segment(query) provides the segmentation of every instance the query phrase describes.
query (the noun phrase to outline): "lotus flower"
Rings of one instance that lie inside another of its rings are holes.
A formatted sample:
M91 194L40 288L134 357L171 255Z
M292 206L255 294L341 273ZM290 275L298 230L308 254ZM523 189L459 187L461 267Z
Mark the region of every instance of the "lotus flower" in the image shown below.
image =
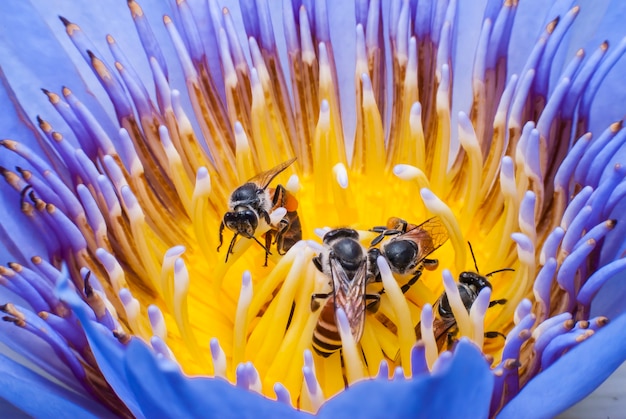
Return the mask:
M2 56L3 106L1 132L3 266L0 271L3 316L0 395L15 410L32 416L211 417L244 416L477 417L551 417L586 396L626 359L626 345L620 337L626 322L618 307L624 286L613 284L613 298L593 299L607 281L624 270L623 197L624 90L616 66L624 53L623 4L610 5L503 1L485 3L363 0L354 3L245 1L226 9L215 1L128 1L128 5L67 1L50 6L18 1L3 3ZM322 236L342 226L356 231L361 252L381 254L358 265L370 272L354 302L366 294L380 305L355 314L338 304L337 275L318 268L329 249ZM401 219L413 227L433 218L440 226L417 241L418 254L410 268L400 273L385 245L411 236L387 221ZM256 188L275 202L241 210L232 194L242 184L283 163ZM339 348L320 355L311 344L325 309L339 337ZM483 285L471 288L462 275L474 275ZM229 217L249 224L239 232Z

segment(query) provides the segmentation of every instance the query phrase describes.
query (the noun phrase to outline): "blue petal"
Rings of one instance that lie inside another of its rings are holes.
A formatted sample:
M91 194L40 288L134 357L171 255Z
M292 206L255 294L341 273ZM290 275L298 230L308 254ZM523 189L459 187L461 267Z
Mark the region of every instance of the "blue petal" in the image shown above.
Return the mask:
M40 375L8 358L0 353L0 399L4 399L23 412L24 416L29 415L36 417L68 417L95 418L116 417L96 401L85 397L64 388L44 378ZM3 411L3 418L9 412Z
M146 417L228 417L249 418L268 417L297 418L310 416L282 403L270 400L256 393L238 388L220 379L202 378L191 378L184 376L174 364L164 360L158 361L152 351L138 339L132 339L127 347L125 362L126 372L129 384Z
M567 353L550 367L533 378L514 399L510 401L498 415L498 419L516 418L550 418L563 411L588 395L605 380L616 369L626 360L626 340L621 338L626 327L626 315L622 315L611 322L585 341ZM537 401L543 401L539 411Z
M468 417L468 415L479 418L488 416L494 378L482 354L474 344L462 339L457 346L448 367L441 371L414 379L397 381L370 380L359 383L325 403L317 414L321 417L331 418L340 417L366 417L405 418Z
M89 309L76 293L70 285L69 279L65 276L59 279L57 286L57 293L59 297L69 305L78 318L87 336L91 350L103 375L121 400L125 403L126 407L137 417L142 417L141 412L125 379L124 366L124 352L123 347L112 335L110 331L98 323L91 321L87 310Z

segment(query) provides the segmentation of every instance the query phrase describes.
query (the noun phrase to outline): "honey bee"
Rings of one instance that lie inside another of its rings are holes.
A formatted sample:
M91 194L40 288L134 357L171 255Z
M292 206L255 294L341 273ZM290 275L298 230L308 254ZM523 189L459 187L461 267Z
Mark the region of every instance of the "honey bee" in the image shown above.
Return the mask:
M431 218L419 225L410 224L405 220L395 217L390 217L386 226L375 227L370 230L380 234L372 240L371 246L375 246L388 236L394 236L387 242L382 244L380 248L372 247L368 251L370 274L376 282L381 282L380 273L377 267L376 260L378 256L383 256L387 261L392 272L402 275L410 273L413 275L408 282L401 287L402 292L406 293L414 283L415 284L422 274L423 269L433 270L438 267L438 260L426 258L448 240L447 230L438 217Z
M359 235L357 231L347 228L339 228L327 232L323 238L324 250L312 259L317 269L330 278L331 289L330 293L316 293L311 296L311 311L315 313L320 307L319 299L327 299L323 306L313 333L313 350L322 357L328 357L343 346L337 324L336 309L342 308L348 318L352 335L357 343L362 336L365 319L365 310L374 311L378 308L380 294L366 294L366 287L368 280L368 262L367 251L359 242Z
M443 348L450 349L453 345L455 340L454 338L458 331L456 320L452 311L446 292L444 292L435 304L433 311L437 314L433 321L433 329L436 342L439 350ZM510 268L500 269L489 273L483 276L479 272L474 254L471 246L468 242L476 271L476 272L467 271L463 272L459 275L459 282L457 286L462 301L468 313L481 290L485 288L492 288L491 284L487 278L496 273L507 271L515 271ZM505 337L501 332L490 331L485 333L485 337L490 338L494 338L498 336ZM499 299L490 302L489 307L505 304L507 299ZM421 337L421 328L419 324L415 328L418 341Z
M300 221L297 211L298 203L295 197L291 194L280 184L273 188L268 189L269 185L274 178L292 164L297 159L293 158L255 176L233 191L229 200L229 210L225 213L219 229L219 239L218 252L223 243L223 231L225 227L235 233L229 245L225 261L226 263L239 235L249 239L254 239L265 251L265 265L266 267L271 244L273 239L280 256L284 254L298 241L302 239L302 233ZM261 218L271 227L265 234L265 244L261 243L254 235ZM270 212L280 206L287 210L286 214L279 222L277 226L271 225Z

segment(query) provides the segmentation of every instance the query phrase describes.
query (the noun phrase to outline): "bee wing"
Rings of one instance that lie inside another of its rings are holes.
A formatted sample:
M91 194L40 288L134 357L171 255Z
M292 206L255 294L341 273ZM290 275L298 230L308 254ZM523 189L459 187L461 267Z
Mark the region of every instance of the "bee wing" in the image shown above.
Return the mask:
M409 229L406 233L398 237L404 239L409 239L415 241L418 245L419 250L418 261L421 261L445 243L448 239L448 235L447 230L444 225L438 217L433 217L419 225Z
M350 279L341 265L335 258L330 258L331 273L334 290L334 303L336 308L341 307L344 311L349 321L352 335L357 343L360 339L363 331L365 316L365 288L367 276L367 262L365 258L356 273L354 278Z
M258 174L248 180L248 183L252 182L258 185L261 189L266 189L273 179L279 174L292 164L297 158L294 157L264 172Z

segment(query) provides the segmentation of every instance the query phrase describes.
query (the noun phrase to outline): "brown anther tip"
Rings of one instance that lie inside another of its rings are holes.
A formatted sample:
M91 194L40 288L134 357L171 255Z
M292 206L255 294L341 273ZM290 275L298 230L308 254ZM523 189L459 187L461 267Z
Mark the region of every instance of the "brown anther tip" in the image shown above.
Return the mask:
M580 57L584 57L585 53L584 49L580 48L582 49L577 50L576 55L576 56L580 58Z
M24 327L26 324L24 320L9 316L3 316L2 319L3 320L14 324L19 327Z
M596 242L596 240L594 239L590 239L585 242L590 246L595 246Z
M116 61L115 64L116 69L119 71L123 71L124 69L123 65L119 62Z
M520 339L525 340L529 339L532 335L532 333L529 329L525 329L521 331L520 332L518 336Z
M548 24L546 28L546 31L550 34L552 33L559 23L560 17L557 17L549 23Z
M185 2L185 0L176 0L177 5L179 5Z
M567 320L563 322L563 326L566 330L570 330L574 327L575 323L574 320L570 319Z
M34 256L31 258L31 262L38 265L42 263L42 258L39 256Z
M9 261L8 266L16 272L21 272L23 268L19 263L15 262L10 262Z
M5 276L12 276L13 274L10 270L5 267L1 265L0 266L0 275Z
M72 93L70 89L68 87L64 86L62 88L62 94L66 97L71 95Z
M49 317L49 313L44 311L42 311L38 313L38 317L39 317L44 320L48 320L46 319Z
M515 369L521 367L521 364L519 360L515 359L507 359L506 361L505 359L503 366L507 369Z
M607 227L612 229L613 228L617 225L618 221L617 219L610 219L606 221L606 225Z
M115 40L112 35L108 34L106 36L106 41L110 44L114 44L115 42Z
M3 146L8 149L14 151L17 147L17 142L13 140L7 139L2 139L4 140L0 140L0 145Z
M52 133L52 137L55 141L59 142L63 140L63 135L57 132L54 132Z
M88 271L83 280L84 282L84 290L87 297L91 297L93 294L93 288L90 283L90 281L91 271Z
M580 6L577 5L575 6L571 9L572 13L573 13L577 14L580 10Z
M589 321L585 320L582 320L578 322L578 327L582 329L588 329L589 325Z
M601 326L600 327L604 326L610 322L610 319L606 317L602 316L600 317L598 317L595 322L597 326Z
M621 167L622 165L620 163L616 163L614 167L614 168L616 171L622 168Z
M610 127L611 132L615 133L622 129L623 124L623 120L619 120L611 124Z
M41 90L44 94L48 96L48 94L49 96L51 92L47 89L43 88L41 88Z
M171 24L172 22L171 18L167 15L165 15L164 14L163 19L164 24Z
M229 11L227 7L223 7L222 10L223 15L225 15L229 14Z
M51 214L55 212L56 210L56 206L55 208L54 204L48 203L44 205L47 212Z
M131 15L133 19L143 16L143 11L141 7L136 1L132 0L128 0L127 5L128 3L129 10L131 11Z
M610 41L606 40L600 45L600 49L604 51L608 50L609 46L609 42Z
M503 374L504 373L502 369L498 369L493 371L493 375L497 377L501 377Z
M60 15L58 17L61 21L66 27L70 25L72 23L69 20L64 17Z
M125 344L129 343L131 339L131 335L128 334L122 331L114 331L116 330L112 331L113 335L120 343Z
M587 330L582 334L580 335L575 339L577 343L583 342L583 341L587 339L594 334L594 331L590 329L588 330Z

